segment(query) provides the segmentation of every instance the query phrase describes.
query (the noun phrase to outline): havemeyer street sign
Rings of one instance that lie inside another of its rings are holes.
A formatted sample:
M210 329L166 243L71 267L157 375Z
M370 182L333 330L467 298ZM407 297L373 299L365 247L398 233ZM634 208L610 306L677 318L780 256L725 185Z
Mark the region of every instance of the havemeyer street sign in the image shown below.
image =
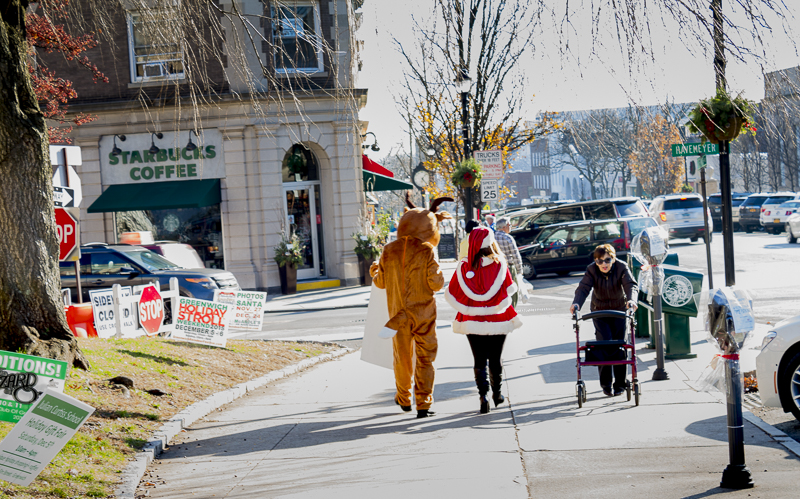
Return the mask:
M716 155L719 154L719 149L718 144L714 144L709 142L704 143L697 143L675 144L671 144L672 153L672 157L689 156Z

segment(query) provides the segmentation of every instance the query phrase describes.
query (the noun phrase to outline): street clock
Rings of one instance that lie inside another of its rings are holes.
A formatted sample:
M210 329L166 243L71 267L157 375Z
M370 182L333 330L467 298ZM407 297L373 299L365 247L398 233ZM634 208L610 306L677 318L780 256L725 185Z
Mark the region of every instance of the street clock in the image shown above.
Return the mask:
M412 174L412 181L415 186L422 190L426 189L430 181L430 174L420 163L415 169Z

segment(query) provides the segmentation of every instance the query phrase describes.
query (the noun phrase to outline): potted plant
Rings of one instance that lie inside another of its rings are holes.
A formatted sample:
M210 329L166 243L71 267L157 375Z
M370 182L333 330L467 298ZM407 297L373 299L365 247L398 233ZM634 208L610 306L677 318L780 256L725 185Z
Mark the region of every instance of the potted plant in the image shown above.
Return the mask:
M378 235L371 231L365 233L359 232L352 234L353 239L357 242L354 250L358 257L361 285L364 286L371 286L372 282L372 277L369 272L370 267L379 256L381 252L382 247L380 243Z
M297 236L293 234L287 237L286 232L280 232L281 240L275 248L275 254L274 258L279 267L279 271L282 295L296 294L297 272L297 267L303 260L301 252L300 242Z
M480 182L483 173L481 165L473 158L469 158L465 160L457 163L450 177L453 184L458 187L463 188L473 188Z
M690 132L701 135L704 142L718 143L722 141L732 141L741 133L755 133L756 129L753 123L752 115L754 108L753 103L745 99L740 95L733 99L723 90L718 89L716 95L712 98L702 100L689 112L689 121L685 124Z

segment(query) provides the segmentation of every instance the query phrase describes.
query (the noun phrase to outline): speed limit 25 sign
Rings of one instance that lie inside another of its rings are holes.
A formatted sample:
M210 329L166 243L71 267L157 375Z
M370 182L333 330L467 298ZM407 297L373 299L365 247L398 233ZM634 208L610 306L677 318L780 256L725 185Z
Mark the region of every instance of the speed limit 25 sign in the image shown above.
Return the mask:
M499 199L498 184L498 180L481 180L481 201L484 202L496 201Z

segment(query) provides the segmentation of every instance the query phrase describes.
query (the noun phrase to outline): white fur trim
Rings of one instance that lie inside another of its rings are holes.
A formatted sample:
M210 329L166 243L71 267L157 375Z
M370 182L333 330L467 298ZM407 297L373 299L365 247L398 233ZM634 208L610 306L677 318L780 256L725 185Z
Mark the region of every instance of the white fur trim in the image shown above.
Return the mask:
M512 319L504 322L489 322L467 321L463 322L453 321L453 332L459 334L494 335L507 334L522 326L522 322L518 315Z
M510 297L515 293L518 291L518 287L516 284L512 283L506 290L508 296Z
M486 301L492 298L496 295L504 281L507 273L507 265L505 261L501 260L500 265L501 267L495 281L487 292L481 295L475 293L470 289L468 288L460 271L460 270L465 261L460 262L456 269L456 273L459 285L461 286L462 290L467 297L475 301Z
M465 275L468 278L473 278L475 274L473 271L467 271Z
M456 311L469 316L485 316L498 314L506 311L511 306L512 302L511 298L509 297L501 301L498 305L491 307L473 307L464 305L460 303L453 297L448 288L445 291L445 299Z
M496 242L493 232L490 228L488 234L483 240L481 246L481 248L488 248L492 243Z
M389 339L393 338L396 335L397 331L384 326L378 334L379 338Z

